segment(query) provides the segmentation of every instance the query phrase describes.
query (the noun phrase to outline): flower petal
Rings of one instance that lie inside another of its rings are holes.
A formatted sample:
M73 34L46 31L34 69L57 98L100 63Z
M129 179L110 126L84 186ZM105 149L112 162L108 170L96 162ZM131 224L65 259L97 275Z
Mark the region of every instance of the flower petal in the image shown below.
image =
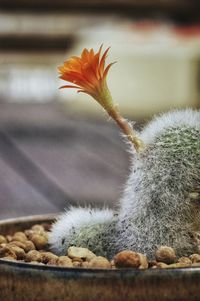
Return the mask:
M84 48L81 55L81 59L84 63L84 61L88 61L89 59L89 51L85 48Z
M80 87L78 86L69 85L65 85L60 87L59 88L59 89L66 88L73 88L80 89Z
M108 72L111 66L117 62L112 62L114 63L110 63L106 68L103 73L103 78L106 78Z
M105 60L108 52L110 48L109 46L104 53L100 61L99 66L99 74L101 78L103 75L103 73L105 65Z
M106 82L106 77L110 68L113 63L109 64L105 69L105 61L110 47L105 50L102 56L101 55L103 44L102 44L96 54L93 49L83 49L80 57L74 56L70 57L69 59L64 62L63 66L59 66L58 69L60 74L60 78L72 84L71 86L70 84L60 87L63 88L73 88L78 89L78 92L86 93L90 95L94 98L105 108L107 107L107 103L109 98L110 98L110 94Z

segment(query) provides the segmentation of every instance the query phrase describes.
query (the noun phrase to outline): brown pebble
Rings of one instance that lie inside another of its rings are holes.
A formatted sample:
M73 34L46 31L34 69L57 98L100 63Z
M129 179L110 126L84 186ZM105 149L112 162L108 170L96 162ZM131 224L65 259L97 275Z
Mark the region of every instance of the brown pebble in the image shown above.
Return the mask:
M162 262L157 262L156 264L156 268L167 268L168 265L166 263Z
M40 252L36 250L32 250L30 251L26 254L26 258L25 261L29 262L34 261L41 262L42 258L42 256Z
M33 225L31 228L31 230L33 230L35 232L39 232L39 234L45 232L44 227L42 225L36 224L37 225Z
M44 263L36 261L32 261L30 262L29 263L29 264L42 265L44 265Z
M89 262L87 261L85 261L81 263L81 267L84 268L89 268Z
M166 268L183 268L188 267L188 264L182 262L178 262L176 263L170 264L165 267Z
M53 258L51 259L45 264L50 265L55 265L56 267L58 258Z
M200 262L200 254L192 254L189 258L191 259L192 263L196 263Z
M150 269L157 269L158 268L157 265L153 265L155 266L151 266Z
M91 268L101 268L106 269L111 268L111 264L108 260L107 258L101 256L97 256L93 258L88 262L88 266L86 267Z
M124 250L115 255L114 260L115 266L121 268L138 268L140 265L141 264L140 259L140 255L138 253L128 250Z
M7 243L7 240L5 236L1 235L0 236L0 245L3 243Z
M193 262L191 266L194 267L200 267L200 262L194 262L194 264Z
M78 257L74 257L73 259L72 257L72 262L74 262L74 261L82 263L84 260L83 259Z
M48 263L50 260L54 260L54 261L58 259L58 258L59 257L51 252L41 252L41 257L42 257L41 261L44 263Z
M140 253L138 253L138 254L140 258L140 262L139 269L147 269L148 267L148 262L147 258L144 254Z
M24 242L26 239L27 241L27 239L26 235L22 232L16 232L13 236L11 240L12 241L19 241Z
M73 267L81 267L82 266L82 262L78 261L73 261Z
M159 262L163 262L167 264L171 264L175 262L176 258L175 252L173 248L166 246L163 246L159 247L156 251L155 256L157 261Z
M35 250L35 246L33 242L29 240L28 240L24 242L25 248L24 249L26 253L32 250Z
M182 257L178 259L178 263L182 263L186 265L190 266L192 263L191 259L187 257Z
M29 241L30 239L31 241L32 236L36 233L32 230L29 229L24 231L25 234Z
M23 249L25 248L25 244L20 241L12 241L6 245L11 246L17 246Z
M114 260L115 259L111 260L110 264L111 262L111 268L115 269L116 268Z
M151 260L149 261L148 262L148 267L150 268L157 265L157 261L155 260Z
M10 245L11 250L14 251L15 255L16 254L17 259L19 259L20 260L25 258L26 256L24 249L20 248L22 247L14 246L15 245L11 246Z
M76 258L80 258L84 260L88 261L95 257L96 257L96 255L88 249L87 248L77 247L71 246L70 248L69 246L67 253L68 257L73 258L71 259Z
M10 235L6 235L6 238L7 242L11 242L12 238L12 236Z
M15 253L12 249L12 248L8 246L3 246L5 247L0 247L0 258L7 257L12 257L13 259L17 259L17 257Z
M45 249L47 246L48 242L47 238L39 234L34 234L31 239L31 240L34 244L37 250Z
M57 261L57 265L59 266L66 267L73 267L73 264L71 259L67 256L60 256Z
M27 240L22 243L21 241L12 241L7 245L10 246L17 246L23 249L26 253L30 251L30 250L34 250L35 248L35 247L32 241Z
M6 256L1 259L11 261L16 261L16 258L14 258L10 256Z

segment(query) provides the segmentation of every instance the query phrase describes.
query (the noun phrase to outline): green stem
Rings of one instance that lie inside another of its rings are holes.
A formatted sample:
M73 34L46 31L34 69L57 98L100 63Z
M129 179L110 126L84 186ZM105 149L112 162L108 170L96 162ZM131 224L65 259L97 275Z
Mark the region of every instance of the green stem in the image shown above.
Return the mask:
M107 110L108 113L115 121L129 140L134 146L137 152L141 151L144 147L144 143L143 142L136 134L132 127L128 122L127 120L122 117L115 107L110 108L112 109Z

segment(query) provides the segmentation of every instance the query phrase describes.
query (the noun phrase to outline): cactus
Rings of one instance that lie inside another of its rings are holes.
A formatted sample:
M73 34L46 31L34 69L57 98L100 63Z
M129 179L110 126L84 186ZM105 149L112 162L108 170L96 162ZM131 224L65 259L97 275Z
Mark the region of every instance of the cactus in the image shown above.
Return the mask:
M80 92L88 94L94 98L104 109L120 128L134 148L129 178L125 187L117 215L108 209L72 208L58 219L51 231L49 241L54 251L59 254L65 254L69 246L73 244L77 246L87 247L98 255L103 255L111 258L116 253L124 249L129 249L144 253L151 259L156 247L162 245L168 245L174 248L178 256L188 255L197 251L197 242L194 234L200 231L200 115L200 111L184 110L167 113L156 118L138 135L129 122L121 116L117 105L113 100L107 84L107 75L112 63L106 67L105 62L109 48L101 55L102 45L96 54L93 49L84 49L80 57L72 57L64 62L64 66L59 66L60 78L71 83L61 87L76 89Z
M166 113L152 121L141 133L141 137L147 148L141 153L134 155L132 163L131 173L127 183L121 203L120 212L117 223L118 237L118 248L123 249L131 249L145 253L151 258L156 248L160 245L168 245L174 248L178 256L188 255L197 251L197 247L194 236L195 232L200 231L200 201L199 197L200 189L200 112L189 110Z
M69 246L86 247L93 251L96 255L100 255L109 256L112 252L113 245L110 242L110 237L115 236L114 232L115 228L114 216L112 210L108 209L104 209L80 208L71 207L70 209L60 216L54 224L49 235L49 241L51 248L56 254L61 255L65 255Z
M178 256L188 255L197 251L197 245L195 241L195 233L200 230L200 111L184 110L164 114L154 120L142 131L140 136L145 144L145 148L141 152L133 154L130 176L125 187L118 214L114 214L111 210L105 209L101 210L75 208L65 213L54 225L50 237L50 243L54 251L59 254L64 254L71 244L78 246L87 247L96 254L112 258L115 253L124 249L128 249L144 253L151 259L156 247L162 245L168 245L174 248Z

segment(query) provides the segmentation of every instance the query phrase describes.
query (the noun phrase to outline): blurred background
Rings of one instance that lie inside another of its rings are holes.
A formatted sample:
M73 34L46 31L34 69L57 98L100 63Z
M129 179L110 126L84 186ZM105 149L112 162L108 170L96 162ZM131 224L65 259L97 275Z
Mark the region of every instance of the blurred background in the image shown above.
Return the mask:
M0 218L36 214L60 212L70 204L84 204L116 206L123 190L123 186L128 176L130 155L117 127L110 121L100 107L86 95L69 90L57 90L63 83L58 78L57 67L71 55L79 55L83 48L93 48L97 51L103 42L105 48L111 46L108 62L117 61L110 71L108 78L108 83L113 96L124 116L137 123L137 127L143 126L154 114L176 108L194 107L199 109L200 103L200 45L199 0L75 0L71 1L61 0L0 0Z

